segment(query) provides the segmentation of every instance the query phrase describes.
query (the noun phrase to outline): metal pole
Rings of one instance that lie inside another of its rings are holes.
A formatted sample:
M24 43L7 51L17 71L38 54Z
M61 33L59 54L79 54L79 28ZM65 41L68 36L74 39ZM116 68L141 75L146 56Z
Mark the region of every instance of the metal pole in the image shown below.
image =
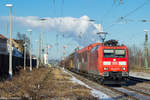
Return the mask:
M145 61L145 69L147 72L148 68L148 33L147 35L148 31L145 31L145 51L144 49L145 53L144 52L145 56L144 59Z
M10 7L10 39L9 43L10 41L10 46L9 51L10 49L9 56L9 76L11 80L12 78L13 73L12 66L12 7Z
M44 54L43 49L44 51L43 47L43 43L44 33L44 21L48 19L42 18L40 18L40 19L42 26L40 37L40 53L41 51L40 55L40 59L41 57L40 61L43 65L44 62ZM42 54L42 55L41 56L41 54Z
M30 71L32 71L32 31L30 29Z
M39 51L39 46L38 46L38 50L37 59L37 65L36 67L38 70L39 66L39 53L40 49ZM37 40L37 46L38 44L38 42Z
M25 42L24 51L24 70L26 70L26 44Z
M41 39L42 37L41 42L42 54L42 64L44 64L44 47L43 43L44 35L44 22L42 22L42 34Z
M57 32L56 37L56 46L57 58L59 54L57 53L59 52L58 49L59 44L58 41L58 36L59 36Z
M8 33L8 22L6 25L6 37L9 38ZM7 51L8 49L8 44L9 44L7 40ZM9 52L8 50L7 52Z
M26 70L26 42L24 45L24 70Z
M39 40L39 64L41 67L41 33L40 31Z
M26 46L27 46L26 42L27 32L25 34L25 38L24 51L24 70L26 70Z
M6 36L8 39L8 22L6 25Z

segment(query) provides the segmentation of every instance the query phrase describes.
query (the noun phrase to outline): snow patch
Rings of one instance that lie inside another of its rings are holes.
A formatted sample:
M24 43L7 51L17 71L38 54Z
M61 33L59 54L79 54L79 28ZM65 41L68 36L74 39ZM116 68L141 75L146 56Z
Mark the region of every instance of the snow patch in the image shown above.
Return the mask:
M112 98L100 91L92 88L90 87L86 84L79 80L73 76L72 75L72 79L71 79L73 83L77 83L86 87L90 89L91 89L91 94L95 97L97 97L101 100L101 99L104 100L114 100Z
M63 72L72 76L71 74L66 71L64 67L60 69L63 71Z
M86 87L87 88L91 89L91 94L95 97L97 97L101 100L101 99L104 100L115 100L113 99L107 95L100 91L93 88L92 88L83 82L79 80L75 77L73 76L69 73L63 68L60 69L67 74L71 75L72 76L71 80L73 83L77 83Z
M141 78L148 79L150 79L150 74L142 72L130 72L130 76Z

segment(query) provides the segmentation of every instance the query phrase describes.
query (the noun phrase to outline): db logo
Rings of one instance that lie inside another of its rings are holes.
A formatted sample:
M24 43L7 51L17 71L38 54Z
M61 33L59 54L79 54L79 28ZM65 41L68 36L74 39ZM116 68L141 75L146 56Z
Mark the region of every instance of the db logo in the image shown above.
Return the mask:
M113 61L116 61L116 59L113 59Z
M112 65L117 65L119 63L116 62L112 62Z

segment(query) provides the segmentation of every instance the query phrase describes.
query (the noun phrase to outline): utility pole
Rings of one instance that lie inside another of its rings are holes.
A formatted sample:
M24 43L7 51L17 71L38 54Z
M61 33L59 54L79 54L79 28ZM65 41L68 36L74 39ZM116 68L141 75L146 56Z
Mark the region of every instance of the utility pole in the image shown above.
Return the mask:
M40 19L42 26L41 32L40 35L40 66L42 62L43 64L44 62L44 51L43 46L44 32L44 21L48 19L42 18L40 18ZM42 56L41 54L42 52Z
M37 58L37 62L36 67L38 70L39 66L39 51L40 53L39 47L38 47ZM38 45L39 46L38 41L37 39L37 47Z
M9 78L12 79L13 72L12 67L12 6L14 5L10 4L6 4L5 6L10 8L10 32L9 43L10 41L9 46Z
M6 25L6 36L8 39L8 22Z
M65 62L64 64L65 56L65 50L66 46L64 44L62 52L63 54L62 58L63 62L63 69L65 66Z
M27 43L26 42L27 32L25 32L25 39L24 43L25 41L24 46L24 70L26 70L26 49Z
M57 32L56 37L56 48L58 53L58 47L59 45L58 40L58 36L59 36ZM57 52L57 56L58 58L58 54Z
M46 47L45 60L45 64L48 64L48 60L49 48L51 48L51 45L47 45Z
M38 55L39 63L40 67L41 65L41 35L42 33L40 31L39 40L39 48L38 52L39 50L38 54L39 56Z
M24 70L26 70L26 42L24 45Z
M9 38L8 33L8 22L6 25L6 38ZM7 41L7 50L8 50L8 39ZM8 52L8 51L7 51L7 52Z
M145 41L144 46L145 44L144 51L144 57L145 69L147 72L148 68L148 33L147 35L148 31L149 30L144 30L145 34Z
M68 47L64 45L63 48L62 53L63 51L63 57L61 58L65 59L65 53L66 55L65 49Z
M30 71L32 71L32 30L31 29L27 30L30 32Z

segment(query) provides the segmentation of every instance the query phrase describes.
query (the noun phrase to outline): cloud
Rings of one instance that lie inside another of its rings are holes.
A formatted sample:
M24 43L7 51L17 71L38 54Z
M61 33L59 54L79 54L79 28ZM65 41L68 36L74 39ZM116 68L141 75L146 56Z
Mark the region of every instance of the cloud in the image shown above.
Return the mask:
M29 16L25 17L13 16L14 22L17 26L22 27L26 26L30 27L34 29L38 29L42 27L43 26L41 25L44 24L44 28L48 31L56 31L63 35L67 38L71 38L79 43L79 45L80 45L84 46L89 44L90 43L96 42L98 39L97 35L95 34L98 32L103 31L102 26L100 24L96 24L93 22L91 22L89 17L87 16L83 16L79 18L67 17L62 17L54 18L46 17L44 18L48 20L46 20L42 23L39 21L40 18L36 16ZM8 17L4 16L1 16L0 19L0 21L8 21Z

